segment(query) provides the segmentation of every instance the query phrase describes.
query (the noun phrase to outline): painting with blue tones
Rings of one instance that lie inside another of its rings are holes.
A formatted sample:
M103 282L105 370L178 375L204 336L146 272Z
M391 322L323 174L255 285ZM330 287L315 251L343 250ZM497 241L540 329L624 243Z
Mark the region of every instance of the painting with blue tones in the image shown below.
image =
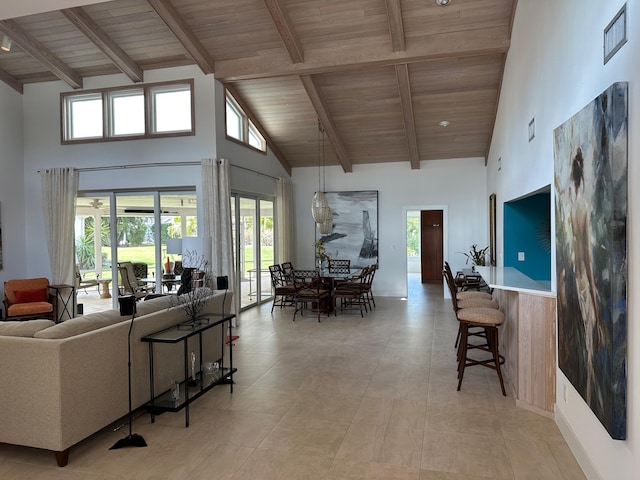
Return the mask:
M627 284L627 183L628 87L626 82L613 84L592 102L554 131L557 300L558 330L558 363L560 368L613 438L626 439L626 416Z

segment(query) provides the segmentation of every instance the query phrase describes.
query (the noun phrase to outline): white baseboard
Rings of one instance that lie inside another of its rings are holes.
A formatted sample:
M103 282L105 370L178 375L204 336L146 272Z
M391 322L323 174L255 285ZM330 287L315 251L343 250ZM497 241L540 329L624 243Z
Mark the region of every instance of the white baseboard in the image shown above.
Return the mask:
M555 421L561 433L588 480L603 480L603 478L598 471L596 467L592 462L590 457L580 442L561 411L556 404L555 409Z

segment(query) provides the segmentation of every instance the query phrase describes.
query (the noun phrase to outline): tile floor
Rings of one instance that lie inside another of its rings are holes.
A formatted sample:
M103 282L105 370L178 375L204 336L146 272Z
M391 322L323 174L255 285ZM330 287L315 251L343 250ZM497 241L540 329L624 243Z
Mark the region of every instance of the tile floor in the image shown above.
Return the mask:
M232 396L227 386L217 387L191 406L191 426L186 430L182 413L160 415L152 425L146 413L136 418L133 431L144 436L149 447L108 450L124 433L107 428L72 448L68 467L57 469L51 452L0 444L0 479L190 479L271 480L320 479L469 480L492 479L581 479L585 478L553 421L516 407L512 397L502 397L495 372L481 367L468 368L461 392L456 391L456 367L453 343L457 326L449 301L443 299L441 286L424 286L411 281L409 300L377 297L377 308L362 320L357 312L326 318L320 323L311 315L293 321L290 308L269 313L270 304L242 314L236 332L240 338L235 342L234 361L239 370Z

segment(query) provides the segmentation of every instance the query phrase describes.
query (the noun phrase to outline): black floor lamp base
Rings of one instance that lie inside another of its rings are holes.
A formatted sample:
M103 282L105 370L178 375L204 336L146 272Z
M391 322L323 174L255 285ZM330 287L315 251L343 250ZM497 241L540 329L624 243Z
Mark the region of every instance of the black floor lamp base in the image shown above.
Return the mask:
M146 447L147 444L142 436L138 434L131 434L119 440L109 449L111 450L128 447Z

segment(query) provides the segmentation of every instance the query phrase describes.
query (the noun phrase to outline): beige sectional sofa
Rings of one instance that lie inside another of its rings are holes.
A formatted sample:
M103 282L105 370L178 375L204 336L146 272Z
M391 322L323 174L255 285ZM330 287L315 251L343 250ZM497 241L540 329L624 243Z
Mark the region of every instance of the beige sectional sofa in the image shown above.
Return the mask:
M127 341L131 317L120 317L118 309L77 317L56 325L51 320L34 320L26 322L0 322L0 442L53 450L60 467L67 464L70 447L119 419L128 413ZM148 344L139 340L144 336L185 321L186 317L181 307L172 307L167 296L137 303L137 313L131 333L132 387L132 404L134 409L150 401L149 378ZM184 378L183 344L161 345L154 356L155 384L156 394L168 389L170 380ZM203 359L197 358L197 365L220 360L223 355L222 328L216 326L206 331L203 337ZM224 292L213 292L206 302L205 313L221 313L223 306ZM190 339L189 349L199 355L196 336ZM231 294L227 292L223 307L227 313L231 304Z

